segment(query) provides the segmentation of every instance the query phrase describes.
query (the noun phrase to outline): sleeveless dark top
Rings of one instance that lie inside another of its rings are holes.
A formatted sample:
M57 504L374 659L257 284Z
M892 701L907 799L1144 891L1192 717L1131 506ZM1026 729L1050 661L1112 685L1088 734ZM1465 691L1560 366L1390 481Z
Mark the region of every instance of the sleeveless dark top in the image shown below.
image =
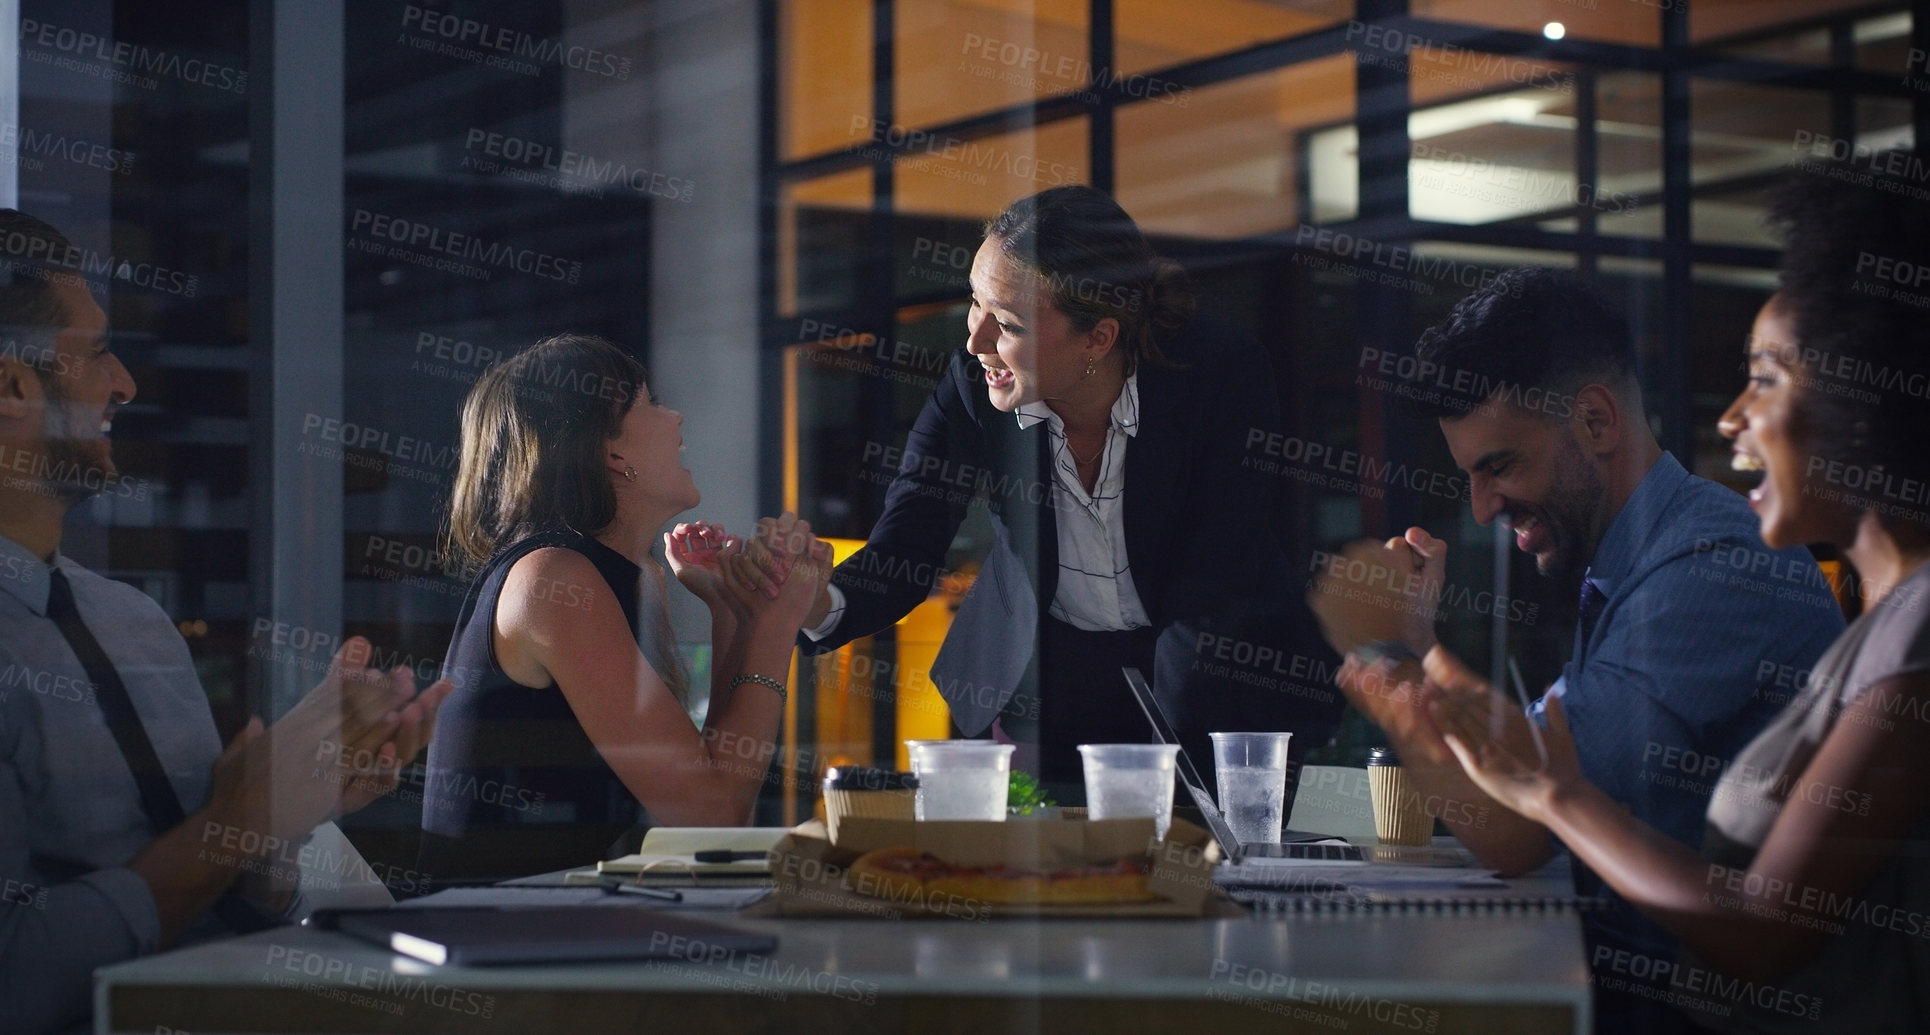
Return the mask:
M645 657L660 672L669 672L666 654L674 645L645 642L639 608L642 570L629 559L592 538L567 530L528 537L496 555L474 579L461 609L443 671L457 686L441 707L427 758L419 868L425 881L501 879L587 866L634 849L634 833L642 824L643 808L595 748L557 685L537 690L514 682L499 666L493 644L494 621L504 580L515 563L538 548L555 547L575 550L593 563L617 599Z

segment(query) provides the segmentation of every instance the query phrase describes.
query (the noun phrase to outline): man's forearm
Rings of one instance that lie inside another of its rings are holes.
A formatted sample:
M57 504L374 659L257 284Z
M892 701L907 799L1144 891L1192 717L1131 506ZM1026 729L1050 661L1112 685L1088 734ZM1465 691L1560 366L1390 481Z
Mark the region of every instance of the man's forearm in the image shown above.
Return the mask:
M228 847L224 842L238 844L262 840L259 832L236 827L233 838L228 836L230 823L216 817L212 810L202 809L149 844L127 866L146 883L154 897L160 924L160 943L164 947L173 945L232 885L255 854Z

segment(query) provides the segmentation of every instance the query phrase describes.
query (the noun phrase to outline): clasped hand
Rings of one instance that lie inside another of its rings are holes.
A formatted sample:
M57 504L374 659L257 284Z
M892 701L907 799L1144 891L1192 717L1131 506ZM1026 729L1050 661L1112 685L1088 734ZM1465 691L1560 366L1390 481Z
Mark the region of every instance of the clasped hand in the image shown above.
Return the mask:
M728 534L722 527L705 522L679 524L665 536L666 555L680 583L713 608L744 617L770 616L798 627L830 576L832 548L812 534L809 523L787 511L778 517L759 520L756 531L749 539Z

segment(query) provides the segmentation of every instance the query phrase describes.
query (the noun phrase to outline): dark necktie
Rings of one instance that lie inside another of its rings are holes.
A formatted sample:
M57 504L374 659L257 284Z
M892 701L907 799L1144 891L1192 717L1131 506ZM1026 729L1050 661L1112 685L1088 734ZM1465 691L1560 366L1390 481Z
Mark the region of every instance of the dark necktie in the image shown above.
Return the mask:
M69 581L60 569L51 568L47 613L83 666L107 724L136 782L144 811L156 836L182 823L186 814L123 682L111 660L78 613ZM230 892L216 902L212 911L235 932L246 933L279 925L283 922L266 914L255 905Z
M1588 643L1607 603L1607 598L1597 583L1591 578L1585 577L1581 583L1575 651L1575 661L1578 665L1585 659Z
M107 724L136 780L145 814L157 836L179 824L186 816L125 686L113 664L78 613L69 583L63 572L55 567L50 573L50 587L47 612L83 666Z

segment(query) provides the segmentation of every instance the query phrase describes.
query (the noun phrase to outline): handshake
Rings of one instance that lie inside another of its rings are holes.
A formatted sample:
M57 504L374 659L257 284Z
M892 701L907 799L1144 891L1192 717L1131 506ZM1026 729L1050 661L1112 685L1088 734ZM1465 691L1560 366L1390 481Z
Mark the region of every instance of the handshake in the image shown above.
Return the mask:
M749 538L729 534L723 527L706 522L680 523L665 535L665 554L679 582L718 613L789 624L793 630L806 624L807 616L822 615L833 559L831 546L813 535L808 522L787 511L778 517L761 519Z

